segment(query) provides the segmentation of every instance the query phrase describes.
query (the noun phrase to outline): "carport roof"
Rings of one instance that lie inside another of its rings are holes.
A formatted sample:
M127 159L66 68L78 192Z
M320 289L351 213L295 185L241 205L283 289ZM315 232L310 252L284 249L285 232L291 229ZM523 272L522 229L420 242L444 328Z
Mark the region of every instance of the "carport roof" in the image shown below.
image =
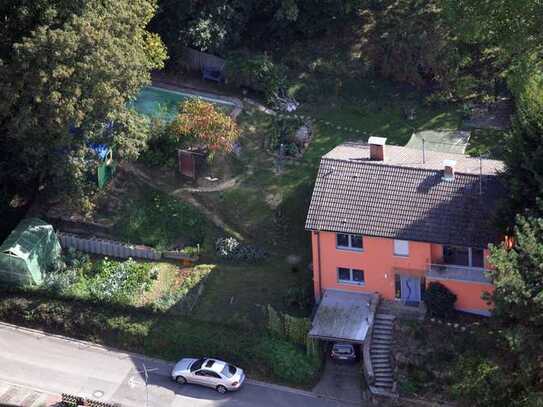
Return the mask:
M351 292L328 289L323 296L313 320L309 336L313 338L335 341L342 341L358 343L363 343L370 325L372 323L378 298L376 294Z

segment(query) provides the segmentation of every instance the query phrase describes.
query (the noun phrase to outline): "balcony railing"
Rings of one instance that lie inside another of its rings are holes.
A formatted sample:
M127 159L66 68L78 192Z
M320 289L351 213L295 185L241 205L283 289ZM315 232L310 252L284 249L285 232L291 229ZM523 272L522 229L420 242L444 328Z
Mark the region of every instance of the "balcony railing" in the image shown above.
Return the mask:
M480 283L491 284L490 279L485 274L486 270L483 268L464 266L445 264L430 264L428 270L427 276L442 279L462 281L476 282Z

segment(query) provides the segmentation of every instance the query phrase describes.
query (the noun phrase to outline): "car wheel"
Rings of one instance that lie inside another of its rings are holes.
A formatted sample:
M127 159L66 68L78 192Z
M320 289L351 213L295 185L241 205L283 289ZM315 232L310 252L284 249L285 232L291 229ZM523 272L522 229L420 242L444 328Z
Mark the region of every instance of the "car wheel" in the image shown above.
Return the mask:
M221 394L225 394L227 391L226 387L221 385L220 385L216 387L216 390Z
M175 379L175 381L179 384L186 384L187 382L187 380L182 376L177 376Z

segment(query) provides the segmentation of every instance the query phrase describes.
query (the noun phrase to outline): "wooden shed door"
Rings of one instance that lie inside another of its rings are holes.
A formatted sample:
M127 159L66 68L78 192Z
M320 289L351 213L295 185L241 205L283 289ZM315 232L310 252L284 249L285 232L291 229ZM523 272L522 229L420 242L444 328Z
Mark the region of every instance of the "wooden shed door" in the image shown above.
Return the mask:
M188 177L192 178L196 178L195 163L195 159L194 155L190 152L181 150L178 150L178 154L179 168L181 174Z

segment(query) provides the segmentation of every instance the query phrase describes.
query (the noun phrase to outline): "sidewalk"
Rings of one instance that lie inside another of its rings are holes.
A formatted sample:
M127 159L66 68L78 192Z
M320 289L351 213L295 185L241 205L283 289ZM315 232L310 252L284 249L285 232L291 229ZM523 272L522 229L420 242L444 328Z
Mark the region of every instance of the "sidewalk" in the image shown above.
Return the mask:
M61 400L61 396L23 386L18 385L3 381L0 381L0 406L43 407L51 407L57 405Z

